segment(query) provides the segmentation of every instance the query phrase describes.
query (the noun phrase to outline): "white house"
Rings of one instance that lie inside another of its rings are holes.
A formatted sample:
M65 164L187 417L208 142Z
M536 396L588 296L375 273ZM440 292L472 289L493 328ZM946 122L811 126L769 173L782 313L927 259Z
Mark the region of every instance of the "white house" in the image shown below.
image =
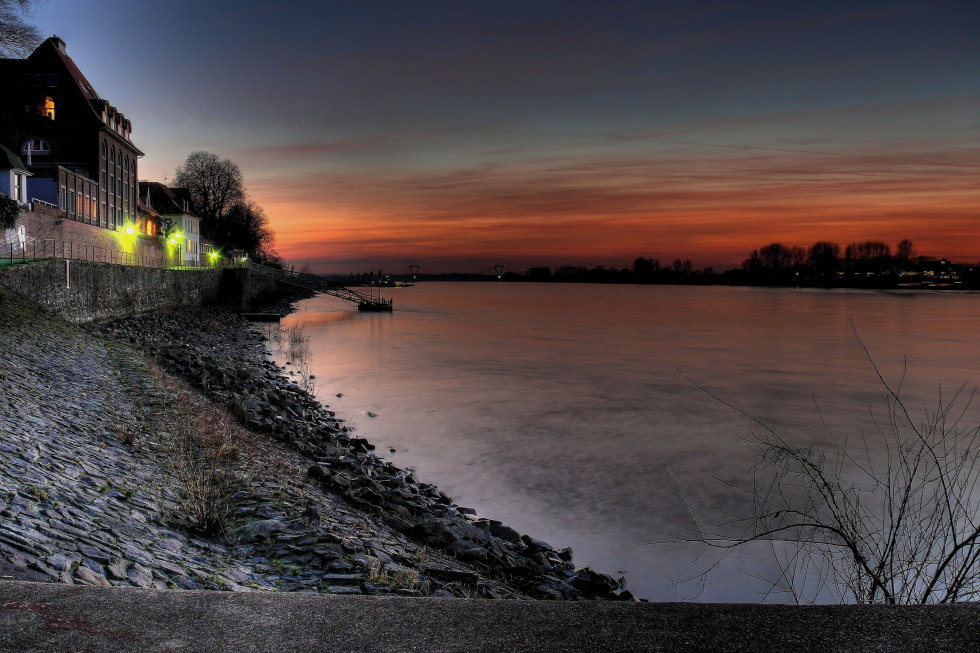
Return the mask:
M139 181L139 192L146 206L159 215L161 223L170 226L166 234L168 241L172 241L180 254L182 265L195 266L202 265L201 252L200 219L190 209L190 197L187 189L169 187L159 182Z
M0 144L0 191L16 201L21 205L28 204L27 185L27 177L32 175L19 157L12 151Z

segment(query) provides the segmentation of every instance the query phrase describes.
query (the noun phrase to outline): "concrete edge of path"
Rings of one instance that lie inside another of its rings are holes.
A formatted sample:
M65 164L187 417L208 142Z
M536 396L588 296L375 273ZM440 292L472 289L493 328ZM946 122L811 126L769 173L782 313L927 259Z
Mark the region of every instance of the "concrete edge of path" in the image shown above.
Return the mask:
M907 651L977 650L980 646L980 605L928 606L826 606L806 607L748 604L549 602L403 598L298 594L142 590L135 588L101 588L0 580L0 650L7 651L418 651L567 651L750 650Z

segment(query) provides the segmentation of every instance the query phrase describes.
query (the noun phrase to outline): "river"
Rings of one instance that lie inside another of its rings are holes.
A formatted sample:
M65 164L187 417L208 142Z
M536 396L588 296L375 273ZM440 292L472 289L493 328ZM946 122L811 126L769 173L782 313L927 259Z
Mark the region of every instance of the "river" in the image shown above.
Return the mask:
M744 514L752 505L727 483L745 483L760 451L750 440L763 429L718 400L729 403L775 429L796 445L828 446L829 434L872 432L885 393L860 344L863 340L887 380L898 383L907 366L903 392L914 411L934 408L939 394L978 384L980 301L979 294L730 287L618 286L511 283L432 283L387 290L394 299L393 314L359 313L333 297L304 300L282 325L300 325L310 340L310 365L319 398L376 445L378 454L436 484L459 503L559 547L572 546L577 564L627 578L629 590L648 600L764 601L766 584L753 577L773 574L771 558L762 546L739 551L707 575L704 587L693 581L714 559L683 539L690 536L687 505L708 522L723 521L725 511ZM972 407L967 416L975 425L980 418Z

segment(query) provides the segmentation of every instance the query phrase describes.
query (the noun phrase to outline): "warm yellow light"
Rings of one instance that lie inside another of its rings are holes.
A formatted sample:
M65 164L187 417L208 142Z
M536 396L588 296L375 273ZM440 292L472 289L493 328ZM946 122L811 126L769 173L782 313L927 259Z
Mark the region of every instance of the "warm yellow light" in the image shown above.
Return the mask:
M175 238L179 240L183 238L184 237L182 233L178 232L177 231L174 235Z
M176 244L176 242L175 238L171 237L168 241L169 244L174 245Z
M135 229L131 226L127 226L125 229L125 233L128 235L132 235L135 233Z

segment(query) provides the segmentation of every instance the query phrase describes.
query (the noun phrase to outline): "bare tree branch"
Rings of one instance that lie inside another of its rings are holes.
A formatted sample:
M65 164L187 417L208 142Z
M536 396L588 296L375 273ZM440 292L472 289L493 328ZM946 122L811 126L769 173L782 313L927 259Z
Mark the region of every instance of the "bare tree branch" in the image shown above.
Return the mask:
M28 15L36 4L36 0L0 0L0 55L7 57L21 58L29 55L41 42L40 34L36 27L25 22L24 17Z
M798 602L811 602L830 589L842 600L866 603L940 603L969 600L980 594L980 455L980 426L963 426L973 395L960 389L947 399L940 394L937 407L917 423L900 394L906 373L896 387L887 382L863 341L857 339L885 392L885 420L880 420L872 413L877 435L862 435L858 447L847 436L831 437L832 446L825 451L794 445L776 429L718 397L685 375L696 388L765 429L765 435L756 439L761 455L748 487L729 485L754 497L754 513L708 525L684 499L697 535L693 540L728 553L751 542L768 541L779 570L775 577L766 579L773 591L788 595ZM830 431L818 407L821 423Z

